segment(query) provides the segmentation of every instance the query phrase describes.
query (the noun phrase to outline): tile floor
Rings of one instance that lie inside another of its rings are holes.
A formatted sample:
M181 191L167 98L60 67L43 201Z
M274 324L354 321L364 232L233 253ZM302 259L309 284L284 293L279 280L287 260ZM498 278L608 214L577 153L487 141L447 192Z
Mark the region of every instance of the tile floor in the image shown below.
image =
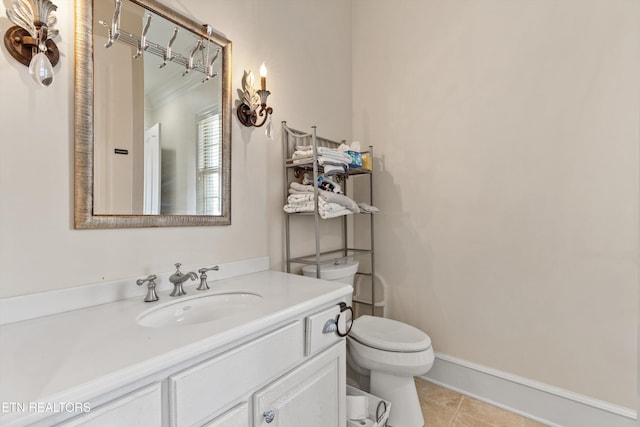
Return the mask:
M416 379L416 385L421 404L426 427L543 427L544 425L521 416L493 406L450 390L420 379Z

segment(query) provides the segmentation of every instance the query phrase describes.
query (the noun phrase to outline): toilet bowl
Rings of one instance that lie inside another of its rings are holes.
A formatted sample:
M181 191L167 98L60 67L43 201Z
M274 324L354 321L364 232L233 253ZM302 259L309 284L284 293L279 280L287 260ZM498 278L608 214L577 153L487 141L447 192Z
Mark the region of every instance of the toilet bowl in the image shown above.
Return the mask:
M414 376L426 374L431 368L435 359L429 336L413 326L390 319L365 315L356 319L347 340L348 363L351 369L360 375L358 383L363 388L372 394L391 402L389 425L395 427L423 427L424 421L414 381Z
M347 337L347 361L350 382L356 382L359 388L392 403L388 425L392 427L423 427L424 421L414 381L414 376L426 374L433 366L434 354L429 336L419 329L404 323L386 318L364 315L354 320L351 331ZM320 265L320 279L332 280L353 285L358 263L348 258ZM316 277L317 271L316 266L307 266L303 268L303 275Z

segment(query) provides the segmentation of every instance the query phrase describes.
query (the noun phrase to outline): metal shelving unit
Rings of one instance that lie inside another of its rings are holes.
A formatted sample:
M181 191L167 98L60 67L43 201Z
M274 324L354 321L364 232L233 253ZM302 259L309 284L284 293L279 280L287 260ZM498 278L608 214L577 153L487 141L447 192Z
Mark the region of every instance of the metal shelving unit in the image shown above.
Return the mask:
M282 122L282 126L284 177L284 203L287 202L289 184L306 172L312 172L314 183L314 202L315 208L313 212L295 213L285 213L285 225L286 271L290 273L292 264L317 265L316 277L320 277L320 263L339 257L344 257L358 255L370 255L370 272L357 272L358 275L369 276L371 285L371 301L358 300L354 299L354 303L371 307L371 313L375 316L375 288L374 284L375 272L374 227L374 214L368 213L363 213L328 219L321 219L318 209L318 178L323 172L322 167L318 163L318 147L336 148L345 141L335 141L317 136L316 127L312 127L310 132L305 132L288 127L286 122ZM291 221L293 217L300 217L308 222L309 217L314 217L314 229L315 249L314 253L292 257L291 252ZM348 246L348 216L363 216L369 216L370 232L370 248L356 248ZM342 243L340 248L322 251L321 244L320 227L321 221L341 221L342 233ZM359 177L368 178L369 184L369 204L373 205L373 173L369 170L358 168L349 168L347 173L341 177L345 184L343 189L346 193L346 180L352 177ZM306 161L293 160L292 156L296 146L313 146L313 157ZM373 147L369 145L369 150L362 153L369 155L373 160Z

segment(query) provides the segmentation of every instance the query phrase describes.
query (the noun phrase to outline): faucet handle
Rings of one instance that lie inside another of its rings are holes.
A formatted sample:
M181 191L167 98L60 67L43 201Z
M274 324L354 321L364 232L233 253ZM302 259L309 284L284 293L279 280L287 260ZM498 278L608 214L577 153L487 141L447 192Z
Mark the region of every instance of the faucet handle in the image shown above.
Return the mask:
M180 266L183 264L179 263L176 263L174 264L176 268L176 273L180 273Z
M157 301L159 298L157 294L155 289L157 285L156 285L155 281L158 277L155 275L150 275L145 279L138 279L136 282L137 285L140 286L147 282L147 294L144 300L146 302L150 302Z
M200 273L200 285L195 289L201 291L210 289L207 282L207 276L206 272L212 270L216 271L220 270L218 265L208 268L202 268L197 271Z

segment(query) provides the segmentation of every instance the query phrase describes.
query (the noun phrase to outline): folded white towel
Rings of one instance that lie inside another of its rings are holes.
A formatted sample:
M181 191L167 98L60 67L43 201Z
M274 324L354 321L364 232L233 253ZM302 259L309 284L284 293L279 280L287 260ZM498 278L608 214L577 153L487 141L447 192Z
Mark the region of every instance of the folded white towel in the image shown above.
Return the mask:
M354 213L353 212L336 203L323 202L318 204L318 208L320 216L324 219L329 218L351 214Z
M339 158L329 157L322 155L318 157L318 164L322 166L326 164L344 165L346 169L351 161L344 158ZM294 157L292 163L298 165L312 163L314 158L311 156L300 156L298 157Z
M288 204L283 207L284 212L292 213L313 212L314 210L314 204L300 205L292 205Z
M324 175L326 176L343 175L347 173L348 165L344 163L340 163L339 165L333 164L329 162L325 162L327 163L324 163Z
M310 164L313 162L313 158L311 157L307 157L309 158L304 158L294 159L292 163L296 165L303 165Z
M353 214L354 213L346 209L340 209L338 210L324 211L320 211L320 216L324 219L332 218L346 215Z
M361 202L357 204L361 211L367 213L377 213L381 211L376 207L363 202Z
M351 161L351 156L346 153L342 152L330 152L328 153L323 153L319 155L318 160L320 164L324 164L326 162L337 162L342 163L346 162L348 165Z
M313 157L313 152L312 150L306 151L302 151L296 150L292 155L292 159L306 158Z
M332 218L345 215L353 214L354 213L346 209L342 208L343 209L329 210L319 210L320 217L324 219ZM284 211L288 213L300 213L313 212L314 208L313 204L306 206L297 206L285 205L283 208Z
M319 203L318 209L322 212L322 211L326 212L331 211L335 211L340 210L345 208L343 206L334 203L330 203L326 202L324 203Z
M296 151L304 151L313 150L313 146L311 145L296 145L295 148Z
M324 204L322 203L334 204L349 210L354 213L359 213L360 209L354 201L348 197L343 195L330 192L323 190L319 190L319 205ZM314 199L314 194L309 192L304 193L298 193L290 194L287 199L287 203L291 205L297 205L309 203L313 203Z
M305 152L295 151L292 156L293 164L301 164L312 163L313 161L313 151Z
M295 147L295 151L301 151L299 152L309 151L313 151L313 145L296 145ZM324 153L337 152L338 150L334 148L321 146L318 146L317 149L318 153Z
M359 213L360 211L359 207L352 199L344 195L331 192L323 190L320 190L321 197L323 197L327 202L331 203L335 203L340 205L354 213Z
M307 202L313 202L314 198L314 193L310 193L306 192L308 193L302 193L292 194L288 196L287 203L292 204Z
M339 151L328 147L318 147L317 152L319 164L323 164L331 161L349 164L351 161L351 157L343 151ZM297 164L308 161L309 159L313 157L313 146L296 146L296 149L292 155L292 160Z
M319 190L318 205L318 210L322 218L328 218L360 212L358 205L351 199L343 195L330 192L323 190ZM308 191L300 192L291 188L295 192L289 195L287 199L287 204L282 208L287 212L291 213L308 212L313 212L315 208L315 202L314 193ZM301 184L292 187L300 188ZM311 186L302 186L309 187L314 188Z
M290 189L299 192L314 192L314 188L313 185L307 185L299 183L294 181L290 185Z

